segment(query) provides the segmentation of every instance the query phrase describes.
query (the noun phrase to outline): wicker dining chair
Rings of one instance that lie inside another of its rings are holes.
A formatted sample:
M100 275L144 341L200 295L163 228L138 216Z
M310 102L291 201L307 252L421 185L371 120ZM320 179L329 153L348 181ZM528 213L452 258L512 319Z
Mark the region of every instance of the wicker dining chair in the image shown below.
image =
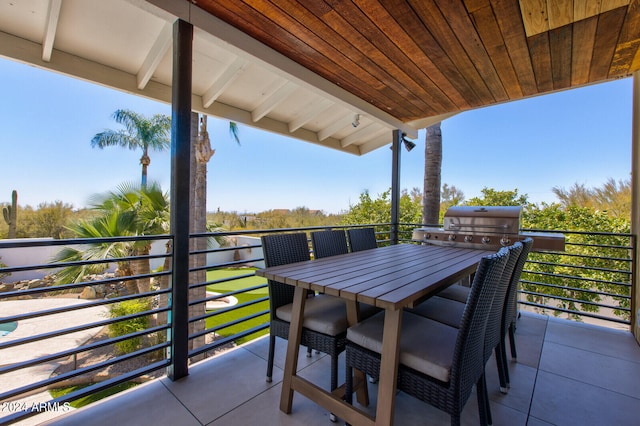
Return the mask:
M507 393L510 385L506 346L506 337L508 332L512 360L517 358L515 334L518 298L518 287L524 266L533 246L533 239L528 237L521 241L522 249L514 264L512 259L513 269L505 297L500 324L500 341L495 355L500 379L500 392ZM460 317L465 303L469 294L469 288L456 285L447 288L416 308L416 313L455 327Z
M523 244L518 242L506 248L509 256L493 300L487 323L484 353L486 363L494 352L500 383L500 390L506 394L506 385L503 386L507 374L508 365L502 356L500 344L503 339L502 332L504 312L507 301L507 295L510 289L514 272L523 250ZM466 304L440 297L434 296L414 308L409 312L458 328L460 325ZM490 409L487 410L490 418Z
M345 232L342 230L325 230L321 231L315 231L310 234L314 256L317 259L325 257L348 253L348 247Z
M461 413L472 392L474 384L479 388L477 392L480 424L488 424L486 409L489 405L484 377L484 346L487 321L496 290L500 284L504 268L508 259L507 249L501 249L498 253L484 257L479 264L459 329L409 312L403 313L399 352L398 389L450 414L452 425L459 425ZM346 356L346 400L351 403L353 388L353 368L374 376L379 376L384 320L383 312L348 329Z
M310 233L313 251L315 259L348 253L347 241L345 232L341 230L323 230ZM358 303L359 320L365 319L381 311L379 308L363 303Z
M505 394L510 386L510 382L507 358L506 353L506 336L509 335L509 339L512 359L516 360L517 354L515 340L515 334L517 311L517 297L518 288L523 269L533 245L533 239L528 237L522 241L523 248L515 266L509 287L507 291L501 324L501 339L499 347L499 351L502 362L505 367L504 372L504 376L500 378L500 389Z
M378 247L375 233L374 228L370 227L365 228L355 228L347 230L348 241L351 252L355 252L365 250L376 248Z
M331 391L337 387L338 355L345 350L347 322L345 303L338 298L326 295L314 295L310 293L305 306L301 344L315 350L328 354L331 358ZM272 376L276 337L288 340L294 291L294 287L268 279L270 310L270 334L267 373L267 382L271 382ZM265 262L267 267L277 266L301 261L310 260L308 241L305 233L263 235L262 240Z

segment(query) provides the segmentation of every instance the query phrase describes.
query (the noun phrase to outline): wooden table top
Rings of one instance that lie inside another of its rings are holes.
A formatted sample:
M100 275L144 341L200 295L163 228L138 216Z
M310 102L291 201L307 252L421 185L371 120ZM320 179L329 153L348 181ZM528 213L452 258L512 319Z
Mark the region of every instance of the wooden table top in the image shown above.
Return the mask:
M256 275L280 282L388 309L400 309L404 307L412 307L423 299L473 273L482 257L494 253L494 251L454 247L406 244L398 244L375 249L267 268L256 271Z

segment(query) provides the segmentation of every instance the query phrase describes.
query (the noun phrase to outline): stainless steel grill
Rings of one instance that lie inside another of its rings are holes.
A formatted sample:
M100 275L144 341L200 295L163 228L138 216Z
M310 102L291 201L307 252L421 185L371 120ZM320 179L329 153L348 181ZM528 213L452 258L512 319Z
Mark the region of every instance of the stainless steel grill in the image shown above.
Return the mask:
M540 251L564 251L565 238L563 234L546 233L520 232L520 223L521 207L517 206L455 206L448 209L444 217L444 228L418 228L413 231L413 240L430 244L460 246L487 249L497 249L528 237L534 240L533 250Z

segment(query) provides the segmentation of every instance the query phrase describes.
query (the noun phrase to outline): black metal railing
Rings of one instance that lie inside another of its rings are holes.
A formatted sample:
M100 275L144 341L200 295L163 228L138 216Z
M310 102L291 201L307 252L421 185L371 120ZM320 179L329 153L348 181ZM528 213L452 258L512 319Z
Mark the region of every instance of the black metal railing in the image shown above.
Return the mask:
M164 236L62 240L0 242L0 250L18 250L32 247L75 248L83 252L102 247L116 245L132 248L152 244L158 249L142 254L136 250L105 258L89 257L1 267L0 275L34 271L46 275L57 273L66 268L88 268L101 266L111 272L105 275L91 275L77 281L38 287L36 282L24 282L22 288L5 288L0 290L0 306L7 302L28 302L16 311L0 310L0 324L18 323L18 330L33 321L49 323L52 327L24 335L16 332L0 339L0 354L21 352L21 358L0 357L0 401L12 402L0 415L0 423L10 422L42 412L22 404L26 396L59 388L72 389L66 393L60 391L43 400L45 407L60 408L83 397L93 397L116 386L142 381L164 374L172 362L170 351L171 329L171 236ZM310 232L323 229L346 229L353 226L323 226L288 229L226 231L191 235L189 292L189 358L194 362L226 348L268 333L268 293L266 280L255 276L254 269L264 266L259 236L282 232ZM595 319L613 324L629 324L636 241L631 234L594 233L562 231L566 238L566 251L531 253L522 276L519 300L523 308L579 320ZM29 301L76 298L75 302L35 309L25 307ZM387 223L374 225L379 245L391 244L391 226ZM413 229L421 224L403 224L398 227L398 242L410 243ZM56 347L55 340L89 332L84 340L67 347ZM29 371L49 365L53 375L33 376ZM28 355L33 345L48 346L46 353ZM87 361L89 354L106 352L106 356ZM81 291L87 292L87 300L78 300ZM133 289L141 281L151 286ZM91 310L99 310L103 316L90 315ZM66 319L84 317L88 319L76 322ZM59 363L66 368L54 371ZM97 333L101 330L109 330L110 334ZM148 263L148 270L139 266Z
M550 313L554 315L582 321L597 320L606 323L630 324L631 314L632 289L636 243L633 234L594 232L562 231L566 239L565 252L531 253L522 275L519 296L520 306L545 314Z
M192 311L190 318L190 344L189 357L195 359L237 342L242 342L268 333L269 321L269 311L267 283L265 279L255 277L254 270L259 267L264 267L260 236L270 234L286 232L311 232L326 229L345 229L357 227L374 226L379 245L389 244L390 224L376 224L372 225L328 226L238 231L224 231L191 235L192 239L207 241L201 244L206 247L191 252L192 257L198 256L217 255L222 253L231 254L227 260L213 263L201 261L191 268L192 278L190 286L190 307ZM224 300L229 298L240 299L236 304L207 309L207 303ZM221 277L218 272L234 270L238 273L231 277ZM244 238L241 243L236 242L238 238ZM215 294L207 295L206 289ZM200 273L198 277L193 276Z
M519 292L519 303L521 308L544 314L564 317L571 320L586 321L594 320L601 321L605 325L630 324L633 279L636 242L632 234L619 233L524 229L520 231L531 232L558 233L565 235L565 250L561 252L532 252L529 256L522 275ZM401 239L406 242L410 241L413 228L425 225L413 224L404 224L401 228Z
M55 255L37 264L26 264L36 256L27 254L22 262L15 259L12 266L0 268L0 276L15 275L28 272L42 276L5 284L0 294L0 324L16 324L15 330L0 340L0 399L3 403L0 424L8 423L50 410L64 411L71 402L107 391L118 385L152 374L162 375L171 362L166 355L169 305L167 295L170 290L168 285L158 285L163 281L169 284L171 271L125 268L125 265L141 265L171 257L171 253L149 254L132 247L150 247L155 242L164 243L172 238L161 236L29 241L23 240L0 242L0 249L17 251L38 248L50 248ZM53 278L68 273L75 274L76 280L56 282ZM28 396L40 393L35 402L26 403ZM139 288L144 291L129 292L126 286ZM102 357L88 356L98 352L110 354ZM58 255L66 250L65 256Z

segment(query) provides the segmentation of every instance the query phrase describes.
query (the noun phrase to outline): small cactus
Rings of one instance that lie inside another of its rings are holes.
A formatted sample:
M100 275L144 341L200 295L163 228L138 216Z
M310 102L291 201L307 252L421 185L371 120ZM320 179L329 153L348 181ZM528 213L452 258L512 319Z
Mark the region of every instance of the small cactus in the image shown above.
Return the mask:
M7 238L11 239L16 237L16 230L17 208L17 191L13 189L12 194L12 204L3 208L3 217L9 228Z

